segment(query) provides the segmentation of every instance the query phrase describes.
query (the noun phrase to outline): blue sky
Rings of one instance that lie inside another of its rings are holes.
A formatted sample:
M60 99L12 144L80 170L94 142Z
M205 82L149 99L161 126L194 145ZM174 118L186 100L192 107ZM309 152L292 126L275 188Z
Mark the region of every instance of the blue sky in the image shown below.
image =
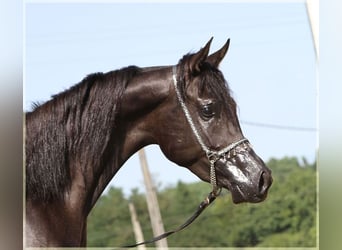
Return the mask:
M30 110L31 102L48 100L51 95L58 93L79 82L88 74L100 71L104 72L121 68L128 65L147 66L176 64L185 53L198 51L213 35L212 51L219 49L230 36L231 42L229 52L221 65L221 69L227 80L238 104L238 111L244 135L250 140L258 154L266 161L272 157L280 158L286 156L306 157L310 162L314 161L317 148L316 132L269 128L251 125L247 122L310 128L316 128L316 114L317 92L315 55L309 23L304 2L290 3L221 3L133 4L135 3L69 4L42 4L36 3L26 4L25 25L24 90L24 110ZM199 179L184 168L179 167L165 159L157 146L149 146L146 150L151 172L157 182L164 186L173 185L179 180L186 182L196 181ZM127 194L132 187L143 187L143 179L140 169L138 158L135 154L122 168L112 181L115 186L122 187Z

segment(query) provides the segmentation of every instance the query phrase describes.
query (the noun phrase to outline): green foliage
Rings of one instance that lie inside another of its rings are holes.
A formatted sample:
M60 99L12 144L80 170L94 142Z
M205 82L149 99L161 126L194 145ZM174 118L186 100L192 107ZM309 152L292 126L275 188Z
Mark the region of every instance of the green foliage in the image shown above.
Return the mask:
M316 199L317 190L316 164L309 165L304 159L302 164L295 158L284 158L279 160L271 159L267 165L271 168L274 181L267 198L264 202L256 204L245 203L237 205L233 204L229 192L225 192L188 228L168 238L168 246L173 247L303 247L316 247L317 204ZM125 199L121 190L116 188L112 188L100 198L88 219L88 245L100 247L120 246L135 242L128 206L128 199ZM202 182L187 184L180 182L175 186L167 188L158 192L158 199L166 231L173 229L185 222L192 214L211 189L209 184ZM145 239L152 239L152 230L150 224L145 196L133 189L129 199L134 203Z
M128 211L128 201L124 197L121 189L114 188L110 188L107 194L102 196L98 201L88 217L88 245L100 247L121 245L134 241L134 235L131 228L130 219L130 215Z

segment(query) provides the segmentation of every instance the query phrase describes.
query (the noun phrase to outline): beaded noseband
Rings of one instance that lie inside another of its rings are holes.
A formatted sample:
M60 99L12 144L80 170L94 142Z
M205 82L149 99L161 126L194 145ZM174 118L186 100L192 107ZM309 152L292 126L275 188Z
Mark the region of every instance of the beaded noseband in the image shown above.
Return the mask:
M248 143L248 139L244 138L230 144L224 148L218 151L210 149L204 142L200 135L198 130L195 125L188 109L182 97L178 87L177 80L177 67L173 65L172 70L172 76L175 89L177 97L187 121L191 128L193 133L205 154L210 164L210 182L213 188L213 195L218 196L221 189L217 185L215 166L215 164L219 159L223 158L228 154L229 156L232 150L234 155L234 149L241 144Z

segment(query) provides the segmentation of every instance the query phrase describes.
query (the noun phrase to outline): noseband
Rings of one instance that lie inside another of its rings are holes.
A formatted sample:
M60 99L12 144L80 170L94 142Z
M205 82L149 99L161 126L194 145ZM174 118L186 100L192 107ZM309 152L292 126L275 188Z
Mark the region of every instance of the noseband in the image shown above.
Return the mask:
M177 82L177 67L173 65L172 70L172 76L177 98L180 104L187 121L190 126L193 133L205 154L210 164L210 182L213 188L212 193L217 197L222 189L217 186L216 174L215 163L220 159L224 158L228 154L232 151L234 155L234 149L238 146L244 143L248 143L248 139L244 138L230 144L224 148L220 150L213 150L208 147L204 142L202 138L199 133L199 132L194 123L190 113L181 95Z

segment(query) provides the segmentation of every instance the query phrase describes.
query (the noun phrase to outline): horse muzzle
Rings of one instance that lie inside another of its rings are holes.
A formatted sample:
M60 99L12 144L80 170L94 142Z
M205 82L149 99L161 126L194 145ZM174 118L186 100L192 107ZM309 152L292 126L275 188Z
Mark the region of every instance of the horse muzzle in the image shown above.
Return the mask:
M216 166L216 170L218 185L231 191L233 202L235 203L248 202L255 203L263 201L267 196L268 191L273 181L270 169L265 164L260 157L257 156L251 147L244 147L243 145L237 147L233 155L229 155L218 161Z

